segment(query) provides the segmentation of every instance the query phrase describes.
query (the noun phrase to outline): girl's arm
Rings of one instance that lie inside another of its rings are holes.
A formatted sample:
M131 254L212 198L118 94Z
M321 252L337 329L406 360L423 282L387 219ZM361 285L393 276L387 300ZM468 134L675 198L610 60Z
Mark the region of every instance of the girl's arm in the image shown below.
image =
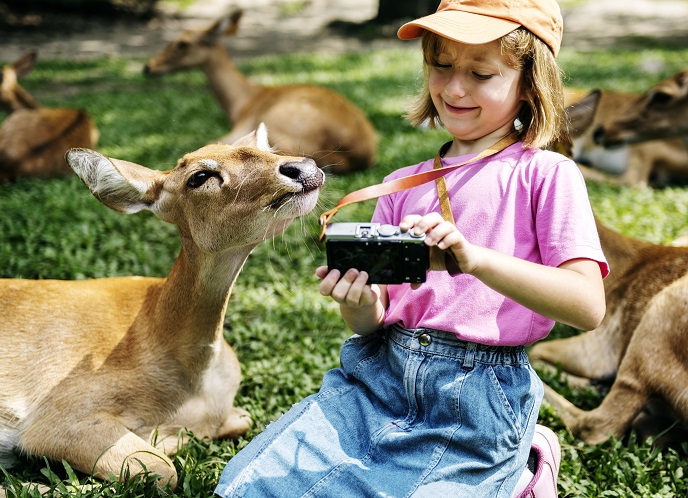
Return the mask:
M404 218L400 224L402 230L414 229L417 234L426 233L425 243L443 250L451 250L462 271L474 276L493 289L537 313L556 321L584 330L592 330L598 326L605 314L605 300L601 274L597 262L586 259L570 260L555 268L527 261L486 248L470 244L452 223L443 220L439 213L431 213L425 216L410 215Z
M388 300L386 286L373 284L367 285L368 274L351 268L342 276L338 270L327 271L327 266L316 268L316 275L322 279L318 289L322 295L331 297L340 304L340 310L343 318L348 327L355 333L362 335L367 335L374 332L380 328L383 322Z

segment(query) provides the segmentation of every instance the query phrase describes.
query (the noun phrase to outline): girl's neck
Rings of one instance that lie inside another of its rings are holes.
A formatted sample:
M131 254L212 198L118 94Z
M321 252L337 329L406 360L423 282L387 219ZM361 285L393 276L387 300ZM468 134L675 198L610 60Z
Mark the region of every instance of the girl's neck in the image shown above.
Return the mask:
M454 137L451 145L444 154L443 157L447 158L478 154L487 148L493 145L514 130L511 130L504 132L504 130L498 130L498 131L474 140L464 140Z

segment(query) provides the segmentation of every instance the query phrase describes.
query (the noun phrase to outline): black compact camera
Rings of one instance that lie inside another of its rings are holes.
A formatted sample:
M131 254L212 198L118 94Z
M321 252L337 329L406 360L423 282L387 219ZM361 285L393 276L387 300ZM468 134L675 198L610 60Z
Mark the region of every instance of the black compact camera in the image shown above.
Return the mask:
M367 272L369 276L368 283L388 284L415 283L425 282L430 260L429 252L430 248L424 243L425 233L419 236L403 231L397 226L387 224L371 223L343 222L328 225L325 232L325 240L328 270L337 269L343 273L352 268Z

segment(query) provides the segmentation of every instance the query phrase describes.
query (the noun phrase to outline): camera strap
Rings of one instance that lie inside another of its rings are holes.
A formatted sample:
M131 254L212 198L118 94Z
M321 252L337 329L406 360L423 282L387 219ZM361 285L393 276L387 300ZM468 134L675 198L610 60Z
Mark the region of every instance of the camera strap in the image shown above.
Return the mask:
M450 172L462 166L496 154L517 141L512 132L471 159L451 166L442 167L441 158L452 142L445 143L440 149L434 159L434 169L430 170L359 189L346 195L337 203L335 207L325 212L320 216L319 220L322 227L319 239L321 242L324 238L328 223L340 209L350 204L376 198L412 188L426 183L433 180L437 180L438 195L443 218L454 223L454 219L450 207L446 183L443 177Z

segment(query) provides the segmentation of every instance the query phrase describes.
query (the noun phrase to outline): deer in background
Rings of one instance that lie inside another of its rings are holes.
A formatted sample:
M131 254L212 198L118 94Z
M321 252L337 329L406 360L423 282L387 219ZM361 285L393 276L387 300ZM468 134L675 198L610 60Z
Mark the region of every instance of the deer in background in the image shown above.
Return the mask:
M320 167L339 175L368 168L374 164L377 146L376 132L368 119L358 107L340 94L324 87L302 84L268 87L252 82L241 73L222 44L223 35L236 35L242 11L236 11L219 19L206 29L187 30L146 63L143 73L150 76L164 75L171 72L198 69L204 72L214 93L233 126L231 133L219 140L224 143L231 143L264 121L271 134L271 142L280 153L312 157Z
M240 382L240 366L235 354L223 337L223 322L233 284L251 251L262 241L281 234L295 218L313 210L325 176L311 159L271 154L264 125L231 146L215 143L183 156L172 171L161 172L84 149L71 149L65 158L94 196L108 207L128 214L148 209L162 220L178 225L181 241L180 253L167 278L123 277L75 281L0 279L0 464L7 466L12 460L12 447L23 453L67 461L74 468L101 478L138 474L146 470L159 476L159 484L175 486L177 475L169 455L177 450L181 429L186 428L200 438L236 437L252 426L248 413L232 405Z
M578 163L586 179L614 184L644 187L649 185L661 187L673 184L688 184L688 149L682 140L669 137L642 143L627 143L612 149L604 147L596 142L598 133L597 129L601 124L622 114L626 108L638 98L638 94L596 90L588 91L568 89L566 97L567 111L573 143L571 155Z
M26 91L19 85L18 80L21 79L32 70L35 65L37 55L36 51L29 51L11 64L3 66L0 81L0 108L8 114L20 109L35 109L39 107L38 102Z
M684 140L688 140L688 68L659 83L634 99L618 114L601 121L595 130L594 136L597 143L610 148L622 146L626 144L638 144L646 141L674 137L680 137Z
M579 409L549 386L545 386L545 398L552 406L570 431L589 444L596 444L607 440L610 436L621 437L634 425L644 435L656 435L666 427L666 418L688 423L688 297L688 247L669 247L629 238L596 221L603 250L612 270L604 281L607 310L602 323L595 329L570 338L538 342L528 353L534 365L543 368L560 369L567 377L571 385L586 386L591 381L613 382L610 390L599 407L589 411Z
M2 68L2 79L0 83L0 108L10 113L0 126L0 183L5 182L24 176L43 178L61 177L70 174L71 170L65 162L64 155L68 149L81 147L88 148L96 147L98 137L98 130L89 115L84 110L68 108L51 108L43 107L24 89L19 84L19 80L34 67L37 53L33 51L24 55L12 64L6 65Z

